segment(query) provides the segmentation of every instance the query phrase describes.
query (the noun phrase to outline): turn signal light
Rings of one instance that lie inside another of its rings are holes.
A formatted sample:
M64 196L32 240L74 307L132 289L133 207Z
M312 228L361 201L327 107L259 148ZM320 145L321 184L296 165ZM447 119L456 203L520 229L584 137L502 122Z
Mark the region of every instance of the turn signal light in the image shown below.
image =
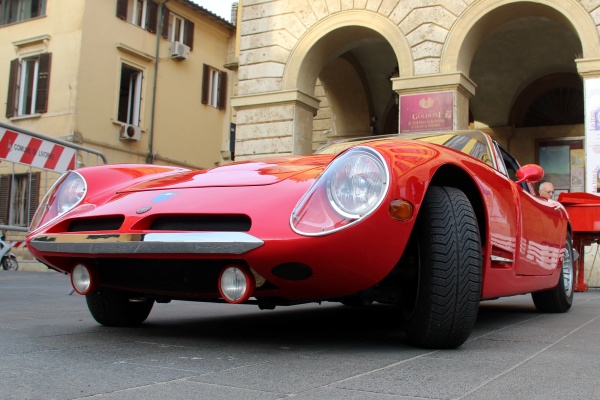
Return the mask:
M397 199L392 201L391 201L388 208L390 216L395 219L400 221L405 222L411 219L413 215L413 211L414 209L412 204L405 200Z

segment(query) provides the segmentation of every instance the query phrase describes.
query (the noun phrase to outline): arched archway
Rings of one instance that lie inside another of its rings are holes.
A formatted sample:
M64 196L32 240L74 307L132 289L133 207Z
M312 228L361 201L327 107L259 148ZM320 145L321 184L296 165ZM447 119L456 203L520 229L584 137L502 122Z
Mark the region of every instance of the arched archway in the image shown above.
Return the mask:
M297 131L303 141L310 140L314 149L328 140L345 137L384 133L395 126L389 123L390 118L397 118L397 111L389 105L394 103L395 94L392 90L390 78L399 74L412 75L413 66L410 48L404 37L390 20L380 15L363 11L349 11L331 16L318 22L303 36L293 50L285 69L282 86L284 90L296 90L319 99L321 103L312 126L305 126Z
M389 44L396 58L399 72L401 76L411 76L413 72L413 62L410 47L405 38L390 20L378 14L361 11L348 11L343 13L333 15L315 24L299 41L291 53L285 68L282 89L287 90L297 89L309 95L314 95L314 83L324 65L330 60L344 53L348 46L356 40L366 40L380 38ZM353 36L350 31L356 32Z
M600 37L595 25L589 14L578 2L561 0L544 0L540 1L522 0L485 0L474 4L469 7L453 27L445 43L441 58L440 69L442 73L446 72L461 71L468 75L473 57L482 42L499 27L519 16L524 17L528 16L554 20L573 32L581 42L581 55L585 58L595 58L600 57Z
M583 111L583 85L578 73L577 59L595 59L600 55L599 36L595 24L590 15L577 1L569 0L485 0L473 4L464 13L452 29L444 47L440 67L441 71L463 71L477 86L476 92L469 102L469 110L472 115L474 128L487 130L501 142L523 163L538 162L538 152L540 144L553 140L580 137L585 134Z
M535 162L536 140L545 134L556 135L562 134L575 135L583 134L583 117L578 123L579 128L548 133L550 130L519 130L517 120L523 117L524 110L516 111L514 105L524 106L524 90L535 82L541 82L551 76L577 76L578 70L576 59L583 57L596 57L600 54L599 35L589 13L576 1L554 0L531 1L527 0L485 0L474 4L467 9L452 29L443 50L440 68L442 72L459 71L466 72L477 86L476 92L469 102L469 110L473 117L473 127L488 130L509 148L522 162ZM566 83L554 80L556 90L567 90Z

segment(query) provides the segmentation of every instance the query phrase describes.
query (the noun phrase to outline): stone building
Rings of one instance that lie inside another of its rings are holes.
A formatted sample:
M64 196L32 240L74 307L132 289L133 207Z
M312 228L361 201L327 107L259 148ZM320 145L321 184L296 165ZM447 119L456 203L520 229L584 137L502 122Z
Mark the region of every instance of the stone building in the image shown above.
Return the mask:
M417 130L421 127L439 129L480 129L488 132L523 163L541 164L558 191L600 191L600 117L595 117L596 108L600 109L600 0L244 0L239 3L237 77L232 102L236 126L235 153L237 161L261 156L310 153L326 142L341 138ZM422 110L415 112L415 100Z
M431 94L432 98L448 98L452 109L451 129L476 128L489 132L523 163L536 162L543 164L558 190L583 190L581 170L574 167L578 175L570 175L569 152L583 149L586 128L584 124L584 81L600 75L600 42L598 28L600 21L600 0L413 0L242 0L238 24L238 81L234 88L233 106L237 126L235 151L237 160L272 154L309 153L330 140L346 137L397 132L403 125L398 111L403 100L415 95Z

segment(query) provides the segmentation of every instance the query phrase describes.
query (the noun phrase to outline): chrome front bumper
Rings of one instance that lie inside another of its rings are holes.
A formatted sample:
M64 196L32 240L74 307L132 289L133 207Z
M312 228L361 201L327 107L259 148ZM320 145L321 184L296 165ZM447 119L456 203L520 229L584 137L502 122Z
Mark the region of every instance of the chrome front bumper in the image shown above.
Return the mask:
M29 245L39 252L84 254L88 255L101 254L242 254L264 245L263 241L245 233L237 232L186 232L182 233L119 234L66 234L40 235L30 241Z

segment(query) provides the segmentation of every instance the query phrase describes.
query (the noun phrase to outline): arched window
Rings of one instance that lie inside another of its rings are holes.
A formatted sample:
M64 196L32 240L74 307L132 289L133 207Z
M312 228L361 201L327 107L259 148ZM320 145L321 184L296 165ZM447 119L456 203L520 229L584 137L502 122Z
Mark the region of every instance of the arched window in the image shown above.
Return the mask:
M550 126L584 124L584 104L583 83L577 74L561 73L546 76L535 81L526 87L518 97L513 106L509 123L516 127Z

